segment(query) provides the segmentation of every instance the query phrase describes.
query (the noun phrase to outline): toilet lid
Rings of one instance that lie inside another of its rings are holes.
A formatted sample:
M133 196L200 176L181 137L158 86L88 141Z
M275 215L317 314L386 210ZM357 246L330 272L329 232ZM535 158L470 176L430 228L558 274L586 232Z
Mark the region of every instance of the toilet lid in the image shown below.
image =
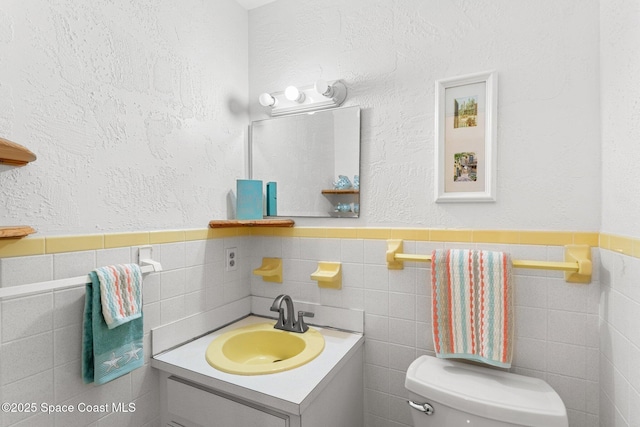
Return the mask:
M427 399L455 409L494 420L528 426L564 427L568 425L566 410L562 401L556 392L543 380L488 368L423 355L412 363L407 372L405 383L407 389Z

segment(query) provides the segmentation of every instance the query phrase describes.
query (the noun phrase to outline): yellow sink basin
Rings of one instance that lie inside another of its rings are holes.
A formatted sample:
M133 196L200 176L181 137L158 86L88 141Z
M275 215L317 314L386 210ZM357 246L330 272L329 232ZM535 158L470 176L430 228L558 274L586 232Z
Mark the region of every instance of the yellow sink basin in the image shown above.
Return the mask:
M209 345L206 351L206 359L209 364L218 370L229 373L243 375L257 375L274 373L289 370L304 365L318 356L324 348L325 343L324 338L318 331L312 328L302 334L273 329L274 322L265 322L241 327L222 334L213 340Z

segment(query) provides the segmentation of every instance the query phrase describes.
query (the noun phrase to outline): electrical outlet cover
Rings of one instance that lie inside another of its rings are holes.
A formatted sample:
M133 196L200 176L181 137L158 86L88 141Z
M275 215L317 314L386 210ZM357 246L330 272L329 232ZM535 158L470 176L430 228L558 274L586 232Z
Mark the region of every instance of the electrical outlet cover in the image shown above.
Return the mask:
M237 248L233 247L235 248L227 248L226 250L226 254L225 261L226 265L225 267L226 271L236 271L238 266Z

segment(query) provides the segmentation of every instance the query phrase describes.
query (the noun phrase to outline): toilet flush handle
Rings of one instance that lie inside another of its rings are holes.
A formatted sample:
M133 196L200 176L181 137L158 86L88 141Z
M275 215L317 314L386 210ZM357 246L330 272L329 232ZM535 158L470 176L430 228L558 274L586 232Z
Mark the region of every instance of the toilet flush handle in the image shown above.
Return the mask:
M428 403L421 403L423 404L416 403L408 399L408 403L412 408L422 412L426 414L427 415L432 415L434 412L434 408Z

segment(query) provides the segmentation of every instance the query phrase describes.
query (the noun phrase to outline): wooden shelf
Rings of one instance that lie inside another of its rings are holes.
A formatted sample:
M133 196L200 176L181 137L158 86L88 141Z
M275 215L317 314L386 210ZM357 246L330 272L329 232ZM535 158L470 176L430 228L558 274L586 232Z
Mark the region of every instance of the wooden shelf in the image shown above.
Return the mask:
M359 194L359 189L324 189L320 192L323 194Z
M0 239L9 238L21 238L36 232L36 230L29 226L13 226L9 227L0 227Z
M22 166L37 159L36 155L25 147L0 137L0 163L18 166Z
M243 227L294 227L294 221L290 219L263 219L261 220L213 220L209 222L209 228L220 228Z

